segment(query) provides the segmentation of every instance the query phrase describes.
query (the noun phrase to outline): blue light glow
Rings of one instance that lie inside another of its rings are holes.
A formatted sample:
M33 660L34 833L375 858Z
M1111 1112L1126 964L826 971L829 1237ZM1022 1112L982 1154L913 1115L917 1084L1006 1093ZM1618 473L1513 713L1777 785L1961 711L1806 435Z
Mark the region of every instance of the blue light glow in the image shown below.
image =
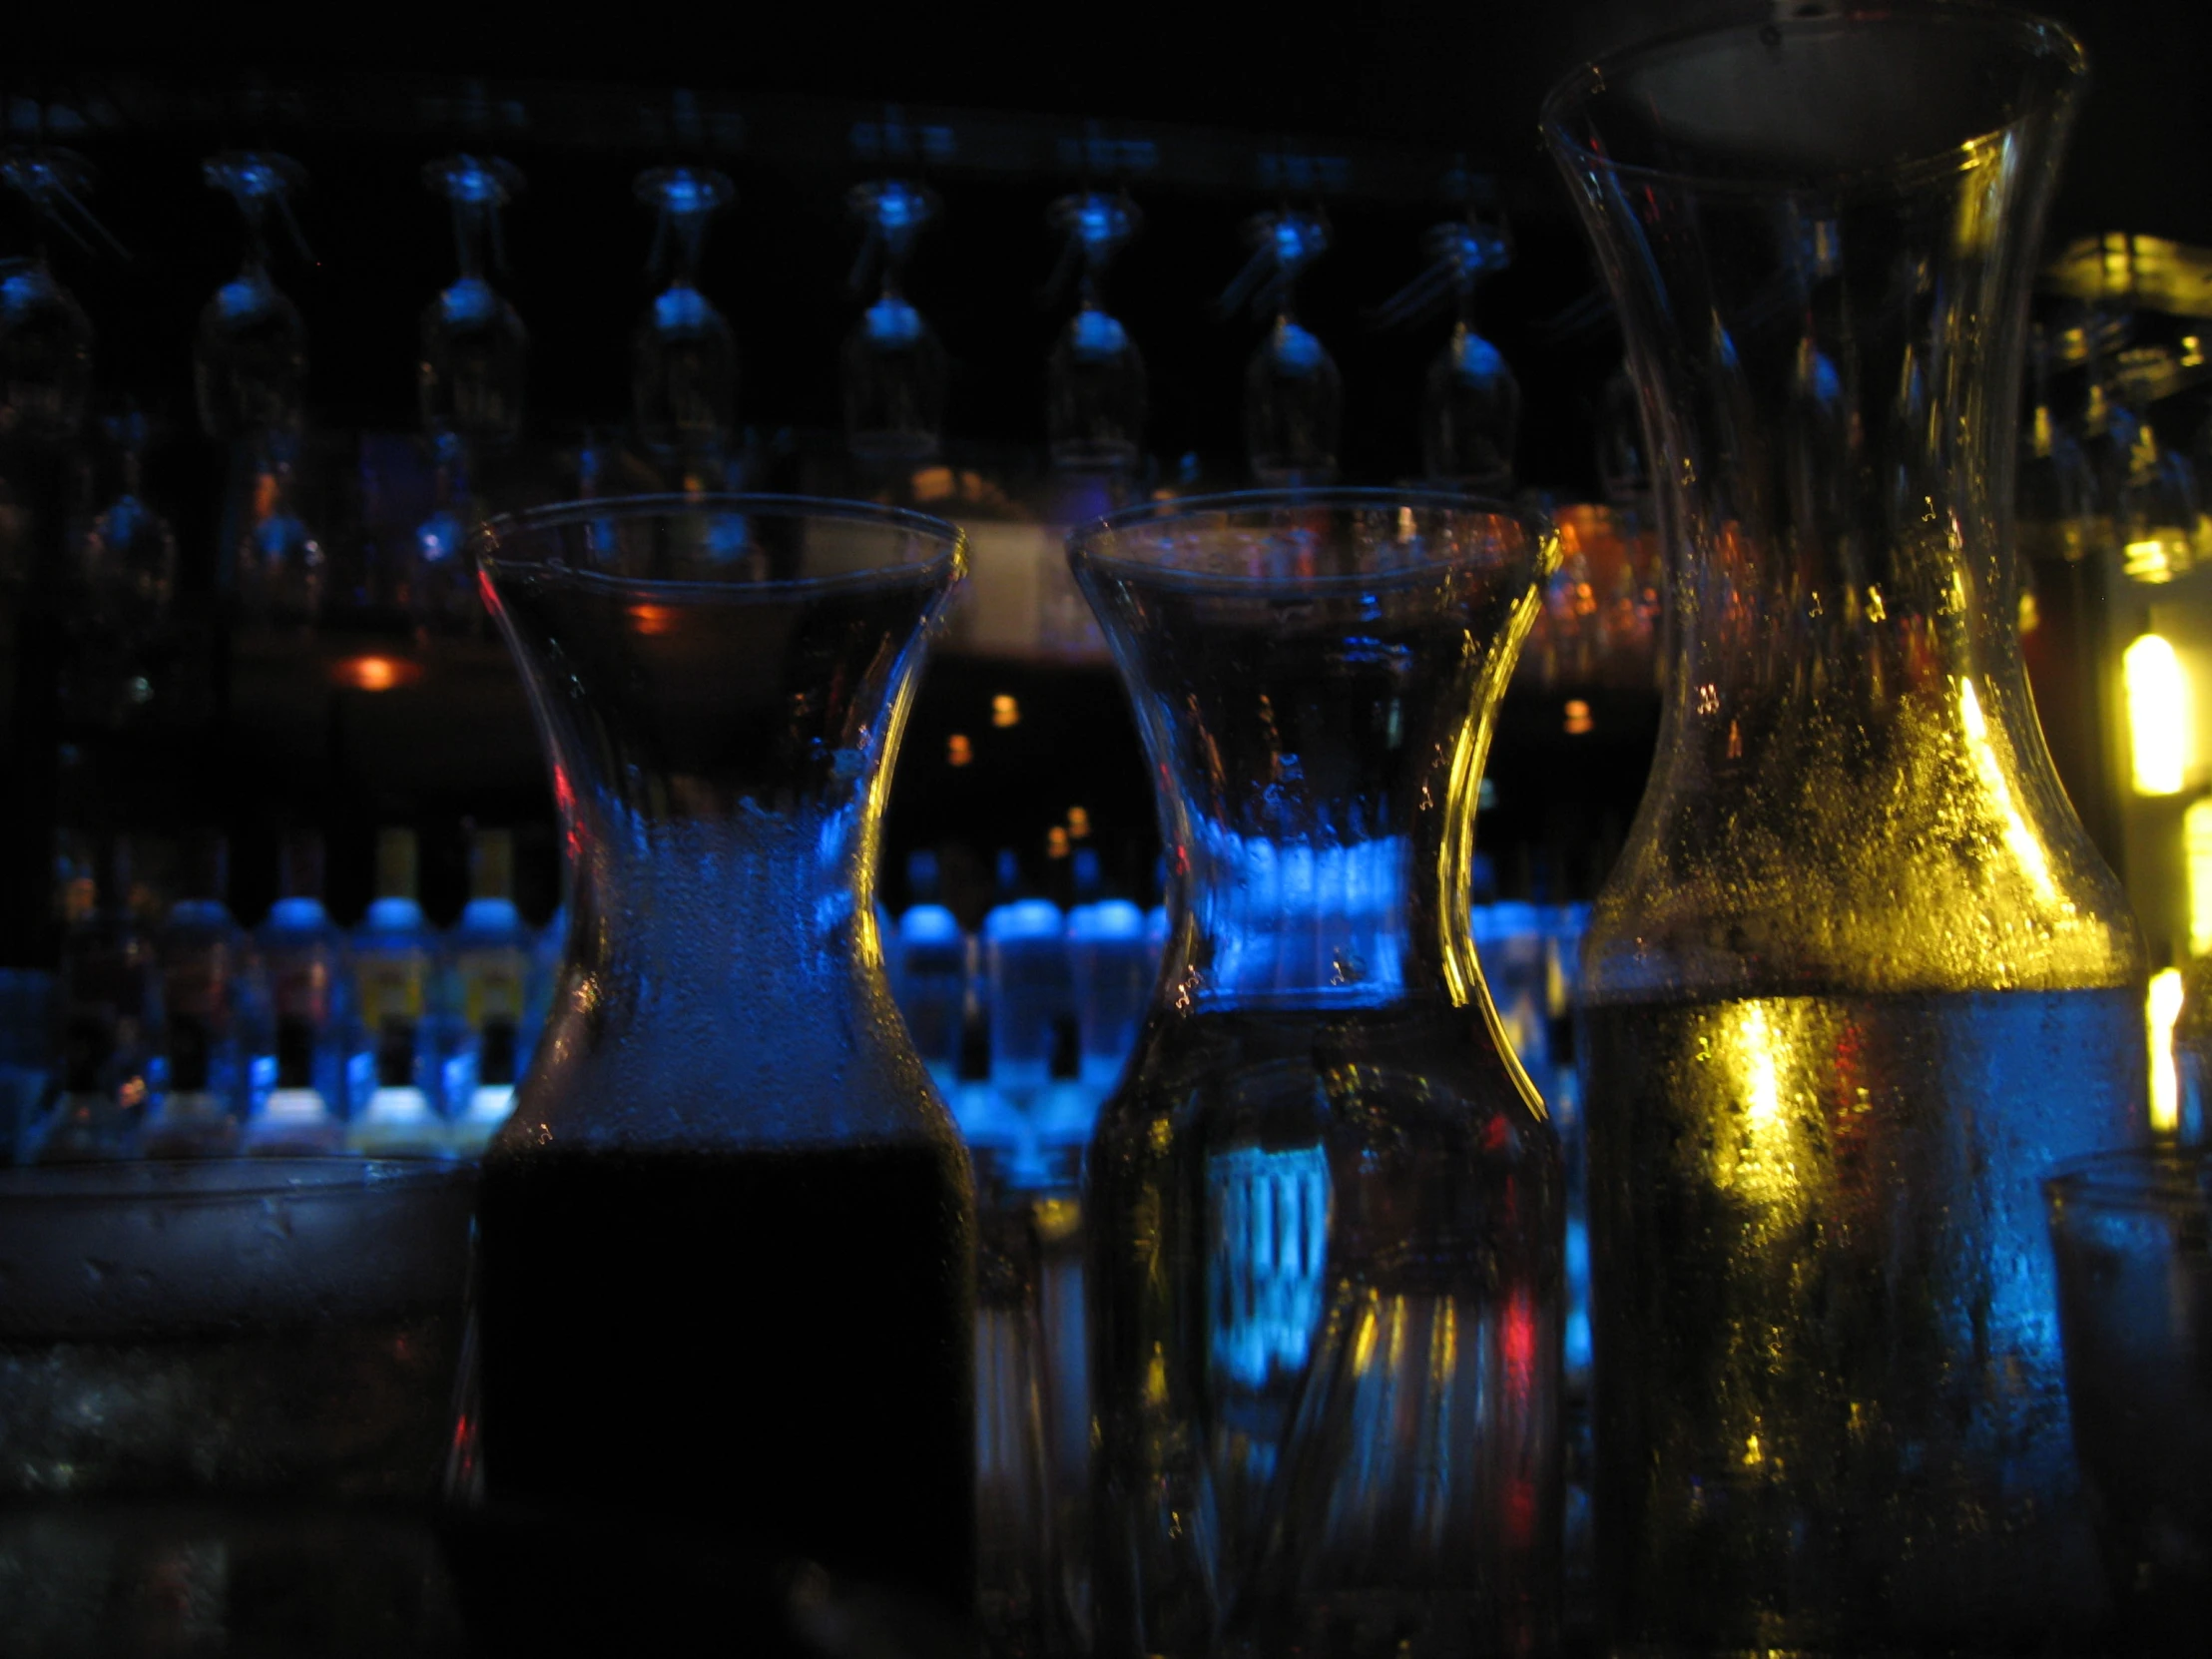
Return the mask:
M899 349L912 347L921 338L924 326L918 310L901 298L887 294L869 306L864 314L863 327L867 339L879 349Z
M1128 346L1126 331L1118 320L1103 311L1086 309L1077 314L1072 323L1070 341L1076 356L1087 361L1109 360L1121 356Z
M1452 369L1455 377L1464 382L1490 382L1506 371L1501 353L1487 340L1469 329L1455 335L1452 346Z
M1314 372L1327 358L1327 351L1316 335L1297 322L1287 320L1276 330L1272 347L1273 359L1279 372L1301 376Z
M679 282L659 294L653 302L655 328L664 333L691 332L709 327L717 316L716 308L695 287Z
M502 303L496 291L481 276L463 276L439 294L440 317L449 327L462 328L480 326L492 321L501 313Z

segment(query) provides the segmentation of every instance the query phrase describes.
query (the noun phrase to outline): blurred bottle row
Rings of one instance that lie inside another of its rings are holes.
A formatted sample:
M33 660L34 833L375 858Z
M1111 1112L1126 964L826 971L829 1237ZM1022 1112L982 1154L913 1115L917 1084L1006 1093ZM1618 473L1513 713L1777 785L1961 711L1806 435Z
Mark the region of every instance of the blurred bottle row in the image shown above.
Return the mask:
M133 869L133 838L112 835L64 873L65 932L59 973L9 975L12 1100L18 1156L39 1159L294 1150L473 1151L502 1119L550 998L563 917L533 928L516 908L512 832L471 830L469 898L452 927L433 928L420 903L416 831L393 827L377 833L372 901L353 928L341 927L326 910L322 843L311 833L285 839L277 898L256 927L243 926L230 908L227 844L217 833L192 837L165 896ZM1073 852L1071 904L1025 890L1012 853L1000 858L1001 897L971 933L938 897L934 854L912 853L905 872L908 904L882 924L888 978L919 1052L975 1144L992 1147L1032 1185L1069 1181L1094 1117L1133 1046L1167 940L1168 909L1105 891L1095 850ZM1517 1051L1547 1097L1571 1088L1568 1025L1575 948L1586 907L1505 902L1476 905L1472 922L1496 1005Z
M9 1009L16 1157L32 1161L342 1151L464 1155L476 1151L504 1118L547 1002L559 927L529 928L513 903L513 840L508 830L480 830L472 834L470 896L454 927L429 927L419 903L415 831L393 828L378 834L373 902L354 929L340 928L325 909L321 841L302 834L285 843L279 896L257 928L243 928L227 904L227 857L221 836L198 836L166 906L133 877L131 839L116 835L62 881L66 925L58 974L8 976L11 996L49 1002L43 1022L32 1008Z

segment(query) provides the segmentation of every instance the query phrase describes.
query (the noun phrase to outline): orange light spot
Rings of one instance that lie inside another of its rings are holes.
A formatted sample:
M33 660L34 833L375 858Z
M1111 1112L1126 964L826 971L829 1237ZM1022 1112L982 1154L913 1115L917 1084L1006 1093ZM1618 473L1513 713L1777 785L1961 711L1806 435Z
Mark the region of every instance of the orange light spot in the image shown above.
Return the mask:
M1086 809L1080 806L1070 807L1067 817L1067 834L1073 840L1087 839L1091 832L1091 826L1089 816Z
M991 701L991 713L992 725L996 728L1011 728L1019 723L1021 716L1017 700L1009 694L996 694Z
M911 488L915 500L923 504L945 500L954 494L956 487L954 475L949 467L938 465L919 469L911 476Z
M948 765L956 768L968 765L972 759L972 752L969 739L963 734L950 734L947 740L946 760Z
M1564 706L1564 730L1569 735L1585 735L1594 728L1590 707L1586 701L1578 699L1567 700Z
M1048 830L1047 841L1047 856L1052 859L1061 859L1069 856L1070 842L1067 830L1060 827L1054 827Z
M420 680L422 671L420 665L409 661L378 654L371 654L342 659L332 664L329 675L334 684L368 693L384 692Z
M636 632L647 637L657 637L673 631L677 621L675 609L668 606L642 602L629 606L628 613Z

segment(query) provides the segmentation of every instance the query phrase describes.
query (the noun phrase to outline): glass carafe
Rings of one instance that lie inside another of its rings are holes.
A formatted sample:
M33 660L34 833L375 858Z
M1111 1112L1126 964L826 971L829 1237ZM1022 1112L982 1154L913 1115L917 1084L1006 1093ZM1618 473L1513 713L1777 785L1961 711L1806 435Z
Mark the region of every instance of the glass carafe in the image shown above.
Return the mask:
M1093 1570L1099 1656L1312 1653L1342 1656L1547 1652L1556 1634L1561 1172L1553 1126L1501 1033L1470 943L1468 898L1476 794L1494 713L1556 547L1548 528L1462 496L1322 491L1206 498L1118 515L1073 538L1071 561L1112 645L1157 772L1175 917L1153 1001L1123 1083L1101 1112L1087 1171L1095 1437Z
M1896 5L1860 13L1828 8L1674 39L1587 69L1552 93L1544 125L1625 322L1670 563L1672 643L1659 754L1635 827L1597 904L1585 955L1599 1557L1612 1642L1633 1653L2086 1651L2102 1594L2068 1444L2053 1284L2036 1179L2055 1162L2144 1133L2143 954L2121 892L2084 834L2055 777L2032 709L2016 636L2012 496L2024 308L2046 196L2083 70L2079 47L2055 24L1977 7Z
M566 947L545 1032L484 1163L481 1197L481 1482L491 1513L540 1516L562 1527L523 1553L538 1578L522 1596L552 1642L571 1613L617 1648L630 1644L633 1617L715 1619L745 1651L776 1651L789 1619L855 1583L965 1622L974 1592L972 1464L973 1199L964 1151L897 1014L884 977L872 889L880 813L924 638L963 566L957 531L916 515L787 497L708 496L606 499L493 521L475 542L490 606L523 671L549 757L571 880ZM597 1590L635 1569L648 1587Z

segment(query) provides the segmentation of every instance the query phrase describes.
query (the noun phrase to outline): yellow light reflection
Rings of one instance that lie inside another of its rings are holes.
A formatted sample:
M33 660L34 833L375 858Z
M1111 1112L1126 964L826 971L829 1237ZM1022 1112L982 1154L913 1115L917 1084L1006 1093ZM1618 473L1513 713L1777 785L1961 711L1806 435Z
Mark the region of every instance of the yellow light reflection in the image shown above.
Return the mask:
M2183 789L2189 746L2189 685L2172 644L2156 633L2144 633L2129 645L2123 658L2133 785L2137 795L2156 797L2176 795Z
M1959 682L1960 716L1975 769L1993 806L2003 819L2003 838L2017 862L2045 897L2056 897L2055 887L2041 841L2024 822L2013 799L2005 771L1992 745L1973 681L1962 677Z
M2166 968L2150 977L2147 1000L2150 1055L2150 1116L2153 1133L2170 1135L2177 1130L2179 1119L2179 1085L2172 1049L2173 1028L2183 1001L2183 979L2179 968Z
M2189 942L2190 953L2194 956L2212 952L2212 796L2193 802L2184 815L2184 843L2187 875Z
M1716 1160L1716 1171L1737 1193L1763 1204L1785 1203L1798 1196L1799 1181L1793 1156L1791 1127L1786 1110L1784 1072L1791 1056L1787 1034L1775 1030L1767 1005L1753 1000L1734 1010L1735 1031L1720 1058L1732 1075L1730 1082L1740 1105L1742 1133L1732 1164L1724 1158Z
M2123 573L2132 580L2155 585L2170 581L2174 574L2173 563L2167 538L2153 536L2127 542L2123 550Z
M1021 716L1016 698L1007 694L996 694L991 701L991 711L992 725L997 728L1010 728L1018 724Z

